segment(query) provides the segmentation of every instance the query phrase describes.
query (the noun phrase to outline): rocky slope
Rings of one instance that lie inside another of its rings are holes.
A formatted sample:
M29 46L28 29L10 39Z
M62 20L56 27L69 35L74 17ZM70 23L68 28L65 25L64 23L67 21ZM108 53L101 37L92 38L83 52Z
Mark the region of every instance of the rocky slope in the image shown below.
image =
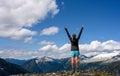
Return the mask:
M0 76L7 76L13 74L27 73L29 71L27 71L20 66L18 65L7 62L4 60L0 58Z

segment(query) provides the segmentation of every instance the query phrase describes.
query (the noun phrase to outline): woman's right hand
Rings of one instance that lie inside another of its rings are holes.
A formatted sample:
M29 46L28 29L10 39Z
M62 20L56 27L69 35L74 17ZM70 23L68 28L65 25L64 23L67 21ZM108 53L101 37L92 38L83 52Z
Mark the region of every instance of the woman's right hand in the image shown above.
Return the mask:
M67 29L66 25L65 27L64 25L64 29Z

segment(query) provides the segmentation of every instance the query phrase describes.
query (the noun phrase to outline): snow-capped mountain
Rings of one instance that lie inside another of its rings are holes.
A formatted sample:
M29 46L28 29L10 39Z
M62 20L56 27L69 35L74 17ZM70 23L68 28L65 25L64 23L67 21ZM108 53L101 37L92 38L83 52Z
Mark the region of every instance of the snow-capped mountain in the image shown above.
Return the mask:
M23 66L25 69L29 69L29 71L39 73L53 72L56 71L61 70L62 67L63 69L63 65L59 62L61 61L59 61L56 59L55 59L48 57L44 56L46 57L37 57L26 62Z
M41 73L52 72L64 70L71 70L71 59L69 56L68 58L56 59L49 57L43 56L45 57L38 57L28 60L22 65L21 66L26 69L30 71L31 72ZM117 51L115 51L111 53L103 53L91 56L81 55L79 59L80 59L80 69L83 70L92 69L90 68L97 70L110 70L107 68L111 68L111 65L119 68L115 69L116 70L118 70L120 68L118 64L120 63L120 53ZM113 69L115 68L113 67L112 67Z
M80 58L78 59L83 60L88 60L94 57L95 56L89 56L89 57L85 55L80 55Z
M109 60L113 59L111 60L116 60L115 57L120 55L120 53L118 52L114 52L110 53L103 53L99 54L87 59L84 59L83 62L94 62L105 61ZM118 60L120 60L119 57Z
M80 58L80 60L87 60L89 58L87 56L83 55L81 55Z
M117 61L120 60L120 52L119 55L112 57L112 59L116 61L117 59Z
M114 56L110 59L109 59L106 61L104 62L107 63L113 62L120 61L120 52L118 55Z
M49 57L43 56L45 57L37 57L26 61L22 66L24 68L30 71L31 72L41 73L52 72L63 70L71 70L71 65L70 63L71 59L69 56L68 58L56 59ZM81 70L89 69L93 68L95 69L99 69L97 68L101 69L105 70L105 69L110 67L109 64L115 66L114 63L114 61L116 65L119 64L120 60L120 53L116 52L112 52L114 53L108 53L100 54L92 56L89 56L89 57L85 55L81 55L80 58L80 66ZM107 67L106 65L107 63Z
M56 60L54 59L53 58L44 56L45 57L37 57L36 56L35 61L37 64L41 62L45 63L46 62L52 62Z
M53 72L63 70L71 70L70 56L69 58L55 59L50 57L46 57L46 56L44 57L37 57L26 62L23 66L25 69L29 69L29 71L39 73ZM116 65L119 67L117 64L119 64L120 62L120 54L116 52L112 52L114 53L106 53L93 56L88 57L84 55L81 55L80 58L80 69L83 70L91 69L92 67L92 69L101 70L110 70L107 68L110 68L110 64L111 65L115 66ZM114 60L114 62L108 63L110 62L107 62L111 60ZM114 64L115 61L115 65ZM114 70L114 67L113 68Z
M91 56L87 57L89 56L84 55L80 55L80 58L79 58L81 62L87 63L92 62L97 62L101 61L108 62L112 62L119 61L120 59L120 53L115 51L111 53L102 53L97 55ZM49 57L45 56L43 57L38 57L28 60L24 60L10 59L6 58L8 59L5 59L6 61L20 65L26 62L33 61L37 64L42 63L51 62L55 62L60 63L60 62L65 60L67 63L66 58L60 59L56 59ZM69 59L68 57L67 60ZM69 61L70 63L70 60Z

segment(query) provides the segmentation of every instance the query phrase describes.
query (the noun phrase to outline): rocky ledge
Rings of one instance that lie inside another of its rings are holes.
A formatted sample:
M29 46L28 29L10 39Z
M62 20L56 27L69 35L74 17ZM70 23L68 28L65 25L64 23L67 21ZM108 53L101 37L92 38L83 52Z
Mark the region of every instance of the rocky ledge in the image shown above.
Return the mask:
M45 73L45 74L19 74L19 75L10 75L10 76L117 76L116 74L108 73L108 72L101 72L101 71L79 71L79 72L76 72L75 73L71 75L71 71L58 71L58 72L53 72L53 73ZM118 76L119 76L119 75Z

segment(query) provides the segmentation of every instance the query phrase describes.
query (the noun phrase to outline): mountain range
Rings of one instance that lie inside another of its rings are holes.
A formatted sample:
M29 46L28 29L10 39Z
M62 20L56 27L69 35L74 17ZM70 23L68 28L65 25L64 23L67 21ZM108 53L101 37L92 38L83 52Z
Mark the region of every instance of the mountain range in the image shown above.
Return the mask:
M17 60L15 60L19 62L13 62L14 58L13 60L11 59L7 60L9 59L5 59L5 60L10 62L16 64L20 65L20 63L22 67L27 70L31 72L38 73L45 73L58 71L67 70L71 70L70 57L66 58L59 59L55 59L50 57L43 56L45 57L38 57L24 61L20 60L21 61ZM120 73L120 53L118 53L114 52L114 53L105 54L101 54L92 56L81 55L80 58L80 62L79 69L82 70L92 70L105 71L112 72L116 73L116 72Z

